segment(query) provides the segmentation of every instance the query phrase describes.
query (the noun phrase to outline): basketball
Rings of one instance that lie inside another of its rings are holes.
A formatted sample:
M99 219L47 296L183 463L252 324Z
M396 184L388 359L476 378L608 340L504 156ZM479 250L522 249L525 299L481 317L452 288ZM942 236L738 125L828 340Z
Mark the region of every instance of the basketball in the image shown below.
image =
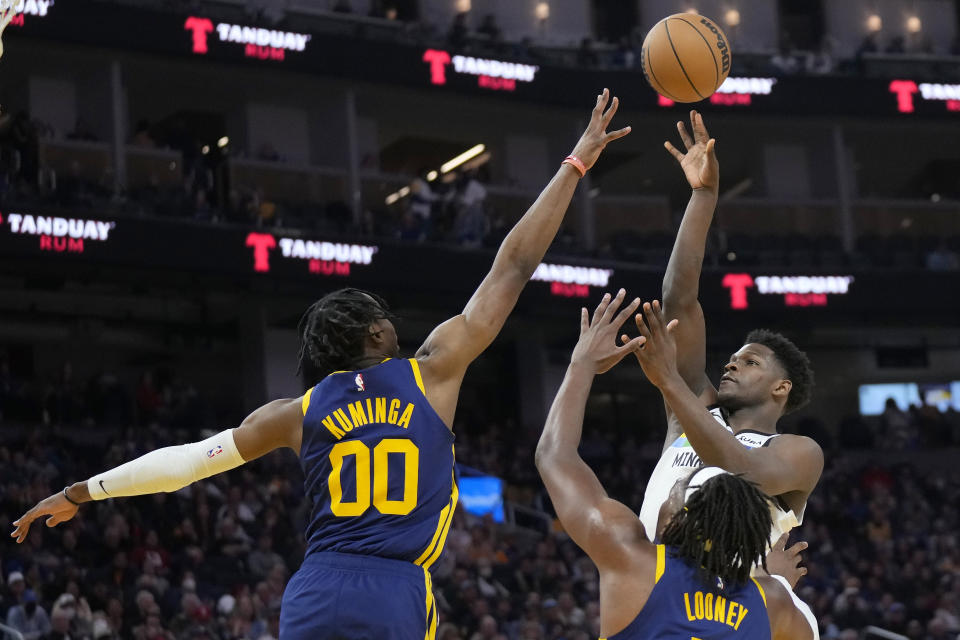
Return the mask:
M731 62L731 53L725 34L714 22L702 16L688 13L673 14L658 22L648 33L643 44L641 54L642 69L649 84L662 96L676 102L691 103L706 99L720 87L729 73Z

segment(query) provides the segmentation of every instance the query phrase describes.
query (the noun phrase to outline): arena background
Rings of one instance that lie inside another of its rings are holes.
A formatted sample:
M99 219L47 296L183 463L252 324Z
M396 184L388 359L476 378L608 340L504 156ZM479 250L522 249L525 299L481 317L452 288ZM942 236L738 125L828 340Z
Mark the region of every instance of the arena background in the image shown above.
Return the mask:
M724 25L734 51L731 79L700 105L721 159L721 196L701 285L711 370L717 372L751 327L782 330L809 352L818 377L813 403L781 423L782 430L813 436L825 450L827 467L794 539L810 542L800 593L820 619L822 638L960 638L960 472L960 2L953 0L472 0L57 0L25 0L23 18L6 30L0 72L0 521L8 522L54 490L151 449L230 427L266 400L304 392L295 374L296 321L311 300L349 284L381 292L399 313L401 347L410 356L433 326L460 310L492 260L493 251L575 143L597 91L608 86L623 102L615 123L632 124L633 134L609 149L579 187L561 233L502 334L466 376L455 429L464 496L436 579L442 640L596 638L599 630L596 571L558 528L533 463L533 448L575 340L578 308L619 285L647 299L655 296L689 189L662 146L688 108L658 99L637 68L644 30L670 13L695 9ZM173 494L88 505L66 526L33 529L25 545L0 544L0 628L12 638L275 639L281 590L303 556L302 477L289 451ZM582 451L612 495L638 510L664 434L663 404L635 362L628 361L597 380L589 403ZM410 184L432 171L433 205L412 201ZM442 166L468 150L474 155L446 173Z

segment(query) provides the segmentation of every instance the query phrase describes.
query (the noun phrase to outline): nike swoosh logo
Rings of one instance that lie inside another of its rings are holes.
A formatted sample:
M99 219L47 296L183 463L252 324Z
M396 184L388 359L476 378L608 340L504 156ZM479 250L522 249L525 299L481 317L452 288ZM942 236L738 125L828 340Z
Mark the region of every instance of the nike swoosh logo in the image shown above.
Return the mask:
M99 483L101 490L108 495L110 494L106 491L106 490L103 484L103 481L101 480L100 479Z

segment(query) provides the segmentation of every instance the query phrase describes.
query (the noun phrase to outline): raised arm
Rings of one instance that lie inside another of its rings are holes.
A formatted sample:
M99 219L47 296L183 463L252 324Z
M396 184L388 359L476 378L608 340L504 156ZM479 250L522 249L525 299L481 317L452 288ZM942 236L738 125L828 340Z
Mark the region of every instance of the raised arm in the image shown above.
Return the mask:
M452 423L460 384L467 367L494 340L516 303L523 288L535 271L555 236L567 210L581 174L573 164L564 163L539 197L504 239L490 271L471 298L462 313L443 323L433 331L417 352L431 405L448 424ZM609 101L609 92L605 89L598 97L588 126L572 153L588 169L594 164L607 144L628 134L630 127L607 133L606 130L618 108L618 98L613 98L610 108L604 111Z
M75 483L43 500L14 522L15 529L10 535L20 543L25 539L33 521L46 516L46 526L51 527L71 519L76 515L80 504L94 500L176 491L194 482L232 469L262 456L275 449L286 447L299 451L302 434L301 398L277 400L257 409L235 429L229 429L203 441L158 449L84 481Z
M641 344L644 339L638 338L621 347L616 346L616 334L623 322L635 312L639 304L638 299L616 314L626 294L621 289L612 302L606 293L590 321L585 307L581 312L581 332L564 379L552 406L536 450L536 464L561 523L568 534L591 558L600 569L622 565L627 551L633 546L646 542L642 524L631 510L621 503L609 498L596 476L578 453L587 398L595 375L609 369Z
M679 374L676 363L677 345L672 333L666 330L666 318L658 302L644 304L643 310L646 321L636 323L646 341L643 348L636 352L649 381L658 387L697 454L706 466L716 466L735 474L741 474L770 496L777 496L793 491L809 494L816 485L823 468L823 454L821 448L811 438L789 435L783 435L771 440L769 446L750 449L742 445L730 431L718 428L714 419Z
M692 193L683 217L667 267L663 282L663 307L667 318L680 320L676 330L677 344L677 367L682 378L696 395L706 395L705 404L712 404L716 398L716 393L705 373L706 357L706 342L704 317L698 298L699 284L707 237L717 203L719 176L718 162L714 150L715 140L709 137L701 115L692 110L690 115L693 138L689 135L683 123L678 121L677 126L686 153L682 153L668 141L663 144L679 163L692 189Z

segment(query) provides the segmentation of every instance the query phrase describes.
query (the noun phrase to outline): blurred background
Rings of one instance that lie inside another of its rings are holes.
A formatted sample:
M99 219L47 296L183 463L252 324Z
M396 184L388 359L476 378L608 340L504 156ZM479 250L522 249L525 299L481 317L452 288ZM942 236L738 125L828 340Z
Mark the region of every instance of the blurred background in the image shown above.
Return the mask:
M9 522L51 491L158 446L190 441L231 426L264 401L305 391L296 374L296 321L311 301L340 286L360 286L383 294L398 312L401 348L411 356L433 326L459 312L491 263L494 250L574 145L603 86L623 100L614 125L633 125L632 135L610 147L579 187L558 238L502 334L467 374L455 427L463 495L436 583L443 640L579 640L599 635L597 576L594 567L560 530L534 468L532 451L576 338L578 309L618 286L647 299L656 296L689 187L662 145L690 109L658 97L644 82L638 55L646 30L669 13L698 12L724 26L734 54L730 78L709 100L696 104L717 142L722 190L701 284L712 377L755 326L782 330L810 354L819 382L811 405L781 422L781 430L813 436L826 451L826 469L795 538L809 541L808 574L797 590L818 614L823 638L955 639L960 633L960 471L960 0L179 0L84 2L25 0L23 14L6 31L0 74L0 521ZM91 505L67 526L34 529L25 545L0 544L0 621L10 638L275 638L281 591L303 556L303 480L293 453L284 452L173 494ZM662 402L633 361L597 379L588 409L582 452L612 495L638 511L665 432Z

